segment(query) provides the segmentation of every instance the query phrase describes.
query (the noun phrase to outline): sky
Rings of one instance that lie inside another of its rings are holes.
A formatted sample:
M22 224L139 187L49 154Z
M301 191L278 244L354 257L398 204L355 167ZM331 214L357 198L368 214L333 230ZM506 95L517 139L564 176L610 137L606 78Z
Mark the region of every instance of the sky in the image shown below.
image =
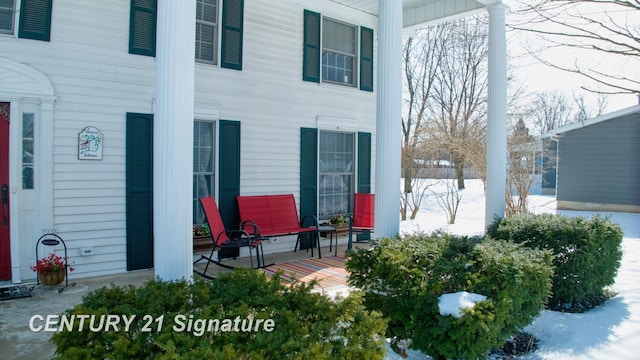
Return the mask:
M514 67L514 73L517 79L525 83L530 91L542 91L557 90L570 96L575 92L581 93L580 86L586 85L593 88L595 83L582 76L559 70L543 64L532 56L527 54L526 47L532 48L526 44L540 44L535 35L528 33L514 33L508 32L508 53L516 57L509 59L509 65ZM543 57L557 64L569 67L578 61L584 66L596 67L604 72L608 70L616 74L620 68L623 76L640 79L640 64L627 57L621 57L595 51L582 51L565 47L548 51ZM638 104L640 99L635 95L609 95L607 105L607 113ZM582 4L580 9L589 14L604 14L605 9L609 11L614 9L619 10L620 6L592 5L586 5ZM504 0L513 9L518 8L517 2L523 0ZM598 96L587 92L583 92L587 98L595 102ZM610 13L614 16L626 16L624 12ZM507 22L514 16L507 12ZM619 24L624 22L618 20Z

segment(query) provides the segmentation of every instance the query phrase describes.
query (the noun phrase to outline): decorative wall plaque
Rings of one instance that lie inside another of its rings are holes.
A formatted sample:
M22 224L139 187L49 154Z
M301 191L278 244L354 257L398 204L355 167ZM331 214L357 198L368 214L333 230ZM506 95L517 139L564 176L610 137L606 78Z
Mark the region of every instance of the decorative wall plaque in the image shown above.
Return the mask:
M103 154L103 136L101 132L95 127L91 126L86 126L78 135L78 159L83 160L102 160Z

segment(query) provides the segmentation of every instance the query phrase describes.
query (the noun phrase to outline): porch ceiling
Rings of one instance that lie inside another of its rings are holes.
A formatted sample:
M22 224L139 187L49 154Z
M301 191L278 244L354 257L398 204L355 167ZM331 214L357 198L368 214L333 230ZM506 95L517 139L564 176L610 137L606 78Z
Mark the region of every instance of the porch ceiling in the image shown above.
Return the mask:
M421 25L445 20L473 13L484 9L489 5L502 2L502 0L402 0L403 4L403 27L406 29L411 29ZM332 0L335 2L373 14L377 16L378 10L378 0Z

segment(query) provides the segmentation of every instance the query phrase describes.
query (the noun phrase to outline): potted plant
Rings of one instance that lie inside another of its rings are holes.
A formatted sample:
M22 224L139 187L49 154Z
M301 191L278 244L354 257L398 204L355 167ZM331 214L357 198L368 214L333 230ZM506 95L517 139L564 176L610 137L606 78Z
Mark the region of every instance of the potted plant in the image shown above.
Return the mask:
M336 229L337 233L343 233L348 231L349 227L349 217L341 214L337 214L330 218L329 223L332 226Z
M212 243L210 235L210 229L207 223L199 225L193 225L193 246L194 252L202 251L210 249Z
M205 223L201 225L193 225L193 233L194 237L199 236L207 236L210 234L210 230L208 225L209 224Z
M345 215L340 214L336 214L330 219L329 223L335 225L348 225L349 221L348 217L343 216Z
M37 272L40 282L46 285L57 285L63 282L66 275L67 259L64 258L54 253L50 253L49 255L38 260L35 266L30 267L33 271ZM67 271L74 271L74 267L69 267Z

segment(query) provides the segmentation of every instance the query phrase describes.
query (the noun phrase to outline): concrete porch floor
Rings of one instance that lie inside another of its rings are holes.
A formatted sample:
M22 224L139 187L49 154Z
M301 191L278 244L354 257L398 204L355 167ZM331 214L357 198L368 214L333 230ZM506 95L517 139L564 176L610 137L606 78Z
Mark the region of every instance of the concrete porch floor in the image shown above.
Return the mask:
M53 332L34 332L30 330L29 322L34 315L57 315L62 313L67 309L81 303L83 296L96 289L113 284L119 286L133 285L137 287L155 276L153 269L149 269L114 275L76 279L76 285L65 288L62 293L57 293L61 286L36 286L31 293L31 297L0 301L0 358L9 359L52 359L56 348L49 340ZM267 264L293 261L311 257L311 251L300 250L296 252L290 251L265 255L265 260ZM245 257L236 259L224 259L224 263L237 267L250 267L249 259ZM213 264L209 268L207 274L214 277L221 272L232 271ZM323 256L334 255L334 249L330 252L328 246L320 248ZM347 246L340 244L338 248L338 254L344 254ZM368 247L368 244L354 244L354 248ZM194 259L201 257L199 253L194 255ZM44 320L37 323L44 325ZM314 257L318 258L316 250Z

